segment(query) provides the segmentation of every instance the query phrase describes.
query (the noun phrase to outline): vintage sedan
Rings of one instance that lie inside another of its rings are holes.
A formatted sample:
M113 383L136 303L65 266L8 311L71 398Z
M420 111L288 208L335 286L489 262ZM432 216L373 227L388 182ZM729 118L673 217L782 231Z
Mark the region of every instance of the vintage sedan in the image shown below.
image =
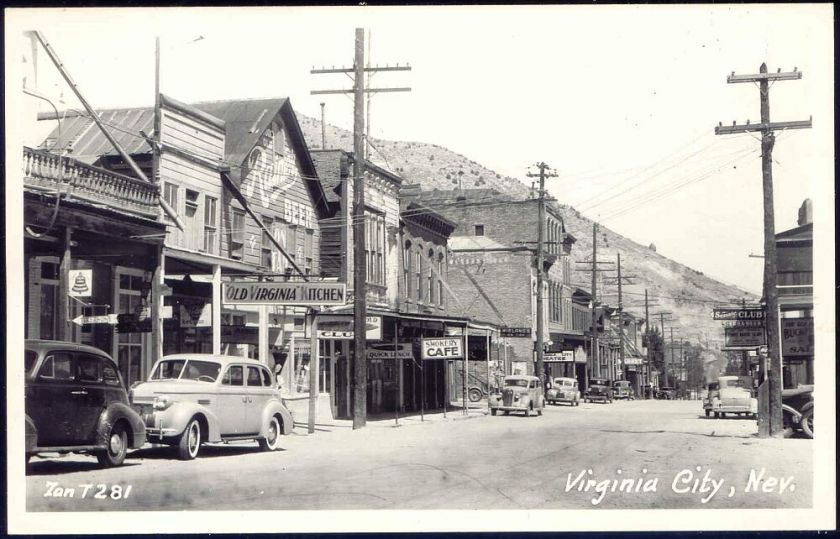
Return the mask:
M572 406L578 406L580 399L580 393L577 380L573 378L562 377L558 377L553 379L552 387L547 390L546 395L546 401L553 404L567 402Z
M753 418L757 417L757 400L754 393L753 379L749 376L719 376L718 381L719 387L717 395L713 397L711 409L715 418L725 418L729 414Z
M517 376L505 376L501 393L491 395L489 404L492 415L496 415L499 410L503 411L506 416L512 411L523 412L527 417L534 414L541 415L545 404L545 400L539 378L532 376L515 375Z
M594 378L589 380L589 387L584 393L584 402L593 402L597 401L605 403L612 403L612 391L609 380L601 378Z
M94 347L68 342L40 340L26 340L24 356L25 380L25 453L28 462L32 456L44 453L85 453L94 455L103 466L118 466L124 462L128 449L141 447L147 440L143 421L130 406L126 390L116 364L106 353Z
M257 440L262 451L272 451L278 448L281 435L290 434L294 426L292 415L282 402L270 371L256 360L240 357L204 354L179 354L162 357L154 366L148 381L132 387L131 403L143 418L150 442L168 444L176 447L178 456L182 460L195 459L202 443L225 442L239 440Z
M614 382L613 389L613 398L617 400L622 399L631 400L635 400L635 395L629 381L623 380L619 380Z

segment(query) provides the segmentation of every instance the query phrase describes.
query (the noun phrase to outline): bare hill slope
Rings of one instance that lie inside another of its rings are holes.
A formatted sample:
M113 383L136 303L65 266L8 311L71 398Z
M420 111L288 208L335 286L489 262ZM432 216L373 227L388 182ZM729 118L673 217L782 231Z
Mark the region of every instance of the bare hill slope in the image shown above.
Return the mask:
M625 310L644 317L644 289L656 304L650 307L650 313L671 312L672 321L665 320L666 327L674 327L679 336L695 343L699 341L716 351L723 341L720 323L712 320L712 305L743 299L751 303L758 299L755 295L706 276L702 273L659 254L649 247L641 245L601 225L598 234L598 259L615 261L617 252L622 254L622 275L636 275L631 284L623 287ZM407 183L419 183L424 190L447 190L460 187L466 189L495 189L516 198L525 198L531 195L531 189L515 178L501 175L462 155L440 146L425 143L372 139L371 160L403 177ZM560 204L560 208L568 231L577 239L572 256L575 261L591 260L593 222L572 207ZM326 131L327 146L352 151L352 133L328 124ZM300 115L299 120L309 146L314 149L321 147L321 126L320 121ZM617 305L617 288L613 285L598 288L605 291L602 302ZM590 288L589 273L577 272L576 283L586 290ZM660 325L657 317L651 324Z

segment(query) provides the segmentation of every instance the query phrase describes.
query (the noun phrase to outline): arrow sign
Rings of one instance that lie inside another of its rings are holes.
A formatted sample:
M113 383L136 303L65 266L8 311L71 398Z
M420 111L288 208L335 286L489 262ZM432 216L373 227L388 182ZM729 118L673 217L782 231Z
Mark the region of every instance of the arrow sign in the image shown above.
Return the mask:
M106 324L117 325L117 314L107 314L109 315L87 316L78 316L71 321L80 326L84 325L93 324Z

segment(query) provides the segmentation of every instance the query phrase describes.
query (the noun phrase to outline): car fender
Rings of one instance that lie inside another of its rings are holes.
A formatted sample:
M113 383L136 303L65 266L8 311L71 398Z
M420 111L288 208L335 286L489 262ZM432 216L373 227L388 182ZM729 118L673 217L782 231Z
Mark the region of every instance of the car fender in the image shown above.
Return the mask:
M282 419L282 423L281 427L283 435L291 434L294 427L294 424L292 416L288 409L279 401L273 400L268 403L263 410L260 434L261 437L266 436L270 418L275 415L279 414Z
M720 406L720 399L717 397L715 397L712 401L712 408L719 408Z
M128 444L130 448L138 448L145 444L146 438L145 425L140 415L127 405L121 402L111 402L103 411L100 416L97 427L96 445L104 446L108 445L111 432L113 426L117 421L124 420L128 422L131 430L130 437Z
M751 398L750 401L750 413L757 414L758 408L758 402L756 398Z
M32 453L37 445L37 428L35 425L33 420L25 413L25 451L27 454Z
M813 401L810 401L801 407L800 412L804 415L805 412L809 410L813 409L814 405Z
M783 404L782 409L783 412L788 412L791 416L792 420L796 425L800 422L802 415L799 411L789 405Z
M219 421L217 417L212 411L205 407L194 402L175 402L163 411L157 411L155 415L161 418L160 426L163 428L174 429L178 436L185 430L190 420L196 415L202 415L206 419L207 425L207 439L203 442L217 442L221 440Z

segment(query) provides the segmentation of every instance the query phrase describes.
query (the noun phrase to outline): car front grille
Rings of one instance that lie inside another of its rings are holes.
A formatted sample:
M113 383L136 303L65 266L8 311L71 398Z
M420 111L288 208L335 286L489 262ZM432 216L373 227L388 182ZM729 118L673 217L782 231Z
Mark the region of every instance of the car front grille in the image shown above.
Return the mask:
M511 390L505 390L503 393L503 405L506 406L511 406L513 405L514 397L514 392Z

